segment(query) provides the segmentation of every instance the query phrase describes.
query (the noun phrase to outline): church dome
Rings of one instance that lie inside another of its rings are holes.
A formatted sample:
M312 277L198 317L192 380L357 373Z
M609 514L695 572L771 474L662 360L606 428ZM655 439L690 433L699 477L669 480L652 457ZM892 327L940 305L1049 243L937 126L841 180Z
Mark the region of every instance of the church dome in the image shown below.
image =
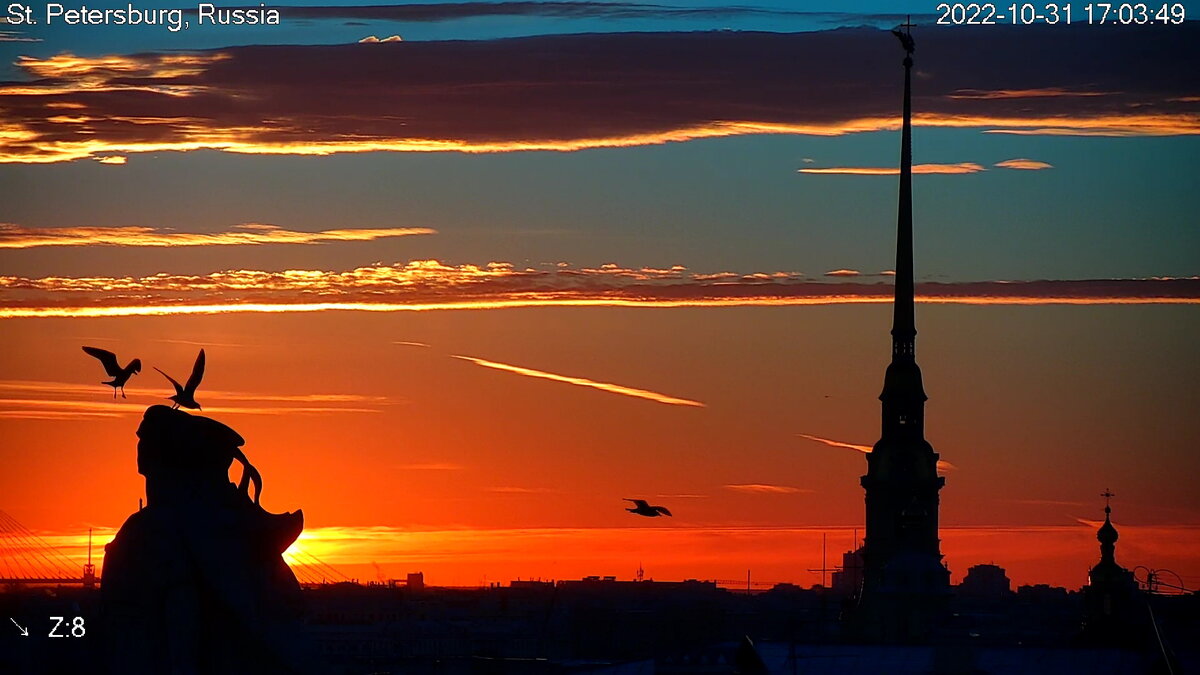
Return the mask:
M1118 532L1111 522L1110 517L1111 509L1106 507L1105 511L1106 515L1105 522L1097 532L1097 539L1103 544L1115 544L1119 536Z

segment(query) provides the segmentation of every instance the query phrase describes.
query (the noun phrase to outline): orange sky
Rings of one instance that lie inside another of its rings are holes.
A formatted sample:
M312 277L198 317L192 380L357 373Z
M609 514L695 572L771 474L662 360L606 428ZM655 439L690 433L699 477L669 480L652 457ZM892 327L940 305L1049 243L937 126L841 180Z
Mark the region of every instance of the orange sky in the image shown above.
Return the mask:
M87 527L116 528L144 493L134 463L136 425L142 410L169 393L151 364L180 376L204 345L209 367L198 397L208 413L238 429L265 479L264 504L269 510L306 510L305 549L359 579L424 571L430 583L464 585L521 577L571 578L593 573L630 577L640 564L652 578L743 578L748 567L758 580L816 583L821 533L828 532L830 562L836 561L862 520L863 453L805 437L869 446L878 437L878 393L887 356L887 305L683 308L544 308L387 314L329 313L6 320L0 343L6 356L0 390L4 510L45 537L84 535ZM989 306L921 305L918 351L929 395L927 434L944 460L943 549L957 581L971 563L997 562L1018 582L1079 586L1098 553L1091 522L1101 515L1103 488L1114 489L1120 560L1200 576L1200 504L1187 478L1195 473L1197 366L1189 347L1196 309L1189 305ZM81 343L102 346L148 364L129 384L129 399L113 402L96 363L79 350ZM622 497L645 497L672 508L674 519L642 520L623 511Z
M172 392L153 366L184 379L201 347L209 365L197 396L207 414L237 429L263 478L262 504L274 512L304 508L307 529L292 553L300 563L315 556L360 580L422 571L431 585L601 575L723 579L817 583L823 534L834 565L863 522L864 453L879 437L882 377L889 358L903 56L881 15L797 12L789 0L780 11L733 7L714 13L583 2L566 17L556 3L507 3L497 21L486 3L456 3L414 22L403 7L321 8L283 31L80 32L11 24L0 33L0 192L0 508L80 562L89 526L103 544L143 498L133 436L142 412ZM919 29L912 82L917 350L929 398L925 431L940 456L942 545L955 582L975 563L1002 564L1015 582L1080 586L1099 553L1093 530L1111 488L1121 564L1172 569L1200 589L1200 366L1195 344L1200 325L1196 175L1200 175L1200 97L1195 85L1200 23L1175 26ZM116 400L83 344L112 350L145 366ZM403 41L359 45L368 27L343 12L367 9L404 20ZM625 512L628 497L668 506L674 518L644 519Z

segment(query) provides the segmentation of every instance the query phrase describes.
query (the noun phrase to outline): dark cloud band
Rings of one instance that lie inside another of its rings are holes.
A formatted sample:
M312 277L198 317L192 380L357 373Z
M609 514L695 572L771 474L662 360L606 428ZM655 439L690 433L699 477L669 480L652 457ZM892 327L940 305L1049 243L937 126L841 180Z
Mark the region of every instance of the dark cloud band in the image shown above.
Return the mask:
M743 32L592 34L494 40L325 46L248 46L215 51L83 58L70 55L18 61L32 81L0 83L0 162L52 162L104 155L207 148L246 153L315 154L372 151L500 151L625 146L751 133L839 134L895 128L899 65L895 42L884 32L868 29L842 29L823 32L787 34ZM1018 133L1126 135L1200 134L1200 99L1192 74L1200 70L1200 24L1125 30L1096 27L1040 27L930 30L921 37L915 103L917 125L979 128Z
M863 280L810 282L798 273L693 273L680 266L660 269L606 265L596 268L518 268L506 263L455 266L429 260L341 271L301 270L277 271L236 270L202 275L157 274L147 277L0 277L0 318L67 316L108 316L243 312L306 312L328 310L352 310L381 312L557 306L625 306L642 307L814 305L891 302L891 284ZM917 284L917 295L921 302L969 304L1200 304L1200 277L1182 278L964 282Z

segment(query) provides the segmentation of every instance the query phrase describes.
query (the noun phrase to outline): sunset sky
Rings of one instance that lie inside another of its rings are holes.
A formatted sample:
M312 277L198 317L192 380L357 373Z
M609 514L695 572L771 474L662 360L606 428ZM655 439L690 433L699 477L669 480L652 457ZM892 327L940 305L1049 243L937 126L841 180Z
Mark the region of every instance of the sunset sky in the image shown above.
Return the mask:
M878 439L882 376L888 361L903 52L886 31L914 12L914 198L918 355L926 379L926 434L943 459L942 548L956 583L977 562L1004 565L1014 582L1080 586L1097 558L1104 489L1112 489L1119 563L1171 569L1200 587L1200 358L1200 81L1200 25L936 27L927 2L859 2L855 12L810 2L776 0L736 6L715 0L329 5L316 0L284 9L281 27L0 27L0 509L78 559L90 526L104 543L145 496L134 460L139 415L172 392L153 365L182 380L202 346L209 365L197 397L207 414L236 428L264 479L263 506L275 512L304 508L307 528L296 549L361 580L424 571L428 584L453 585L598 575L732 579L818 583L824 532L831 566L862 532L864 452ZM85 344L146 364L117 401ZM624 512L626 496L669 506L674 518L645 519Z

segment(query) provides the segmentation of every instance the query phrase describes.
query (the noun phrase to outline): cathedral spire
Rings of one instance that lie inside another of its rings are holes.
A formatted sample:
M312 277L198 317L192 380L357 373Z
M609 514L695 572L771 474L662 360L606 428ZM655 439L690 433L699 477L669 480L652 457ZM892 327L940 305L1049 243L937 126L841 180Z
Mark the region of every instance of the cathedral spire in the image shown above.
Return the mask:
M923 407L926 400L920 371L915 360L915 308L913 258L911 76L915 44L910 32L911 24L907 22L893 32L906 52L903 64L905 70L898 206L892 337L892 358L885 377L884 389L880 397L883 403L883 440L903 439L923 440Z
M893 30L907 53L903 62L905 70L899 192L895 278L895 292L892 334L893 340L893 357L914 355L916 331L914 313L913 234L911 175L912 171L911 134L911 73L915 44L910 32L911 22L901 26L905 31Z
M866 537L863 550L863 585L856 621L865 638L887 642L921 640L928 637L949 593L949 572L942 563L938 525L939 492L946 480L937 474L937 455L924 436L924 392L921 373L915 359L915 340L913 250L911 115L911 75L914 44L907 22L894 32L905 51L905 72L896 249L895 287L891 361L885 373L882 395L882 434L867 457L868 470L860 481L866 492Z

